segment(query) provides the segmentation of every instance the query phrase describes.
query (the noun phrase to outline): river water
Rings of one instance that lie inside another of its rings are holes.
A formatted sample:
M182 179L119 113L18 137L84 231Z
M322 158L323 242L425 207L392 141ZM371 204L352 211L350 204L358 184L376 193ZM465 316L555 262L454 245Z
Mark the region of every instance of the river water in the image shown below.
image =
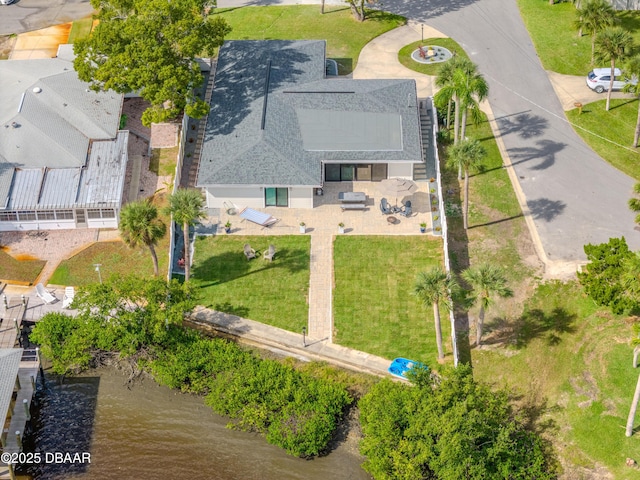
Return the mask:
M355 441L344 441L327 456L310 460L299 459L288 455L282 450L269 444L259 435L227 429L228 419L216 415L205 405L202 397L183 394L158 385L149 378L128 389L125 385L125 377L115 369L103 368L78 377L67 378L61 386L54 379L47 377L46 386L39 394L39 404L33 416L34 430L25 441L24 451L47 453L77 453L90 452L91 463L63 464L49 463L31 466L27 472L37 480L88 479L104 480L137 479L145 480L162 479L193 480L197 479L322 480L352 479L357 480L370 478L360 467L362 458L355 453Z

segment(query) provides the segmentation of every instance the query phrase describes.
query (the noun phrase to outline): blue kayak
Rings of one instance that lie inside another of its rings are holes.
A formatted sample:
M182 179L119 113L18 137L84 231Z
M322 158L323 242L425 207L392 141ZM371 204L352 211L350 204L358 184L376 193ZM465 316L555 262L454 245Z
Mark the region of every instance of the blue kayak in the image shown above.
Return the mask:
M394 359L388 369L389 373L396 376L406 379L406 373L415 367L420 367L428 369L427 365L421 362L416 361L404 358L399 357Z

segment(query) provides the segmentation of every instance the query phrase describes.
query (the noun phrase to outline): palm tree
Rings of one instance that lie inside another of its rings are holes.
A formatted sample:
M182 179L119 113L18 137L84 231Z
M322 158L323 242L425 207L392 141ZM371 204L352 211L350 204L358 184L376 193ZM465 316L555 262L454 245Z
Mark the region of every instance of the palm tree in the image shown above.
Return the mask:
M615 20L615 9L605 0L588 0L582 5L577 7L577 18L575 22L575 26L578 30L580 38L583 31L591 35L591 64L594 64L595 52L596 35L604 29L613 25Z
M595 56L598 61L609 61L611 65L610 83L607 95L606 110L609 110L611 94L615 77L615 65L616 61L624 58L627 52L631 50L633 46L633 37L628 31L621 27L610 27L596 34L595 52Z
M477 78L484 80L477 72L477 66L467 58L459 56L454 56L451 60L442 66L436 80L436 85L442 88L435 94L435 101L441 105L448 104L452 100L454 104L454 144L459 142L460 137L460 126L463 109L468 107L475 92L472 87L476 86ZM484 97L489 90L488 89L485 82L485 90Z
M460 94L461 106L462 113L461 124L460 140L464 140L466 136L467 112L471 110L473 120L475 125L479 124L481 120L479 103L488 96L489 88L487 83L483 76L477 72L475 69L467 75L464 87Z
M469 169L477 165L486 155L486 151L479 141L475 139L468 139L461 142L448 148L448 163L452 166L456 167L464 172L464 189L463 212L463 224L465 231L468 227L468 214L469 192Z
M423 304L427 308L430 304L433 308L438 354L438 360L444 359L440 319L439 304L442 302L449 310L453 309L451 296L458 288L457 282L440 266L435 266L428 270L418 274L414 288L413 293Z
M190 266L189 231L189 227L193 225L200 219L206 216L203 210L204 206L204 199L200 191L196 189L179 189L169 197L169 205L168 210L171 214L175 222L183 226L184 249L185 273L185 281L189 281L190 275Z
M633 143L633 147L637 149L640 138L640 82L628 83L623 89L624 92L632 93L638 97L638 113ZM636 55L628 59L623 70L624 70L625 75L636 80L640 79L640 55Z
M476 346L480 346L485 313L485 311L493 302L494 295L504 298L513 296L513 291L507 287L507 281L501 268L490 264L484 263L475 267L471 267L462 272L463 279L471 285L473 289L472 296L472 302L480 304L480 309L476 325Z
M166 232L166 226L158 217L158 210L149 200L141 200L126 204L121 210L119 228L123 240L129 247L134 248L142 243L148 247L152 257L154 269L154 275L157 276L159 272L157 254L156 256L155 247L160 239L163 238Z

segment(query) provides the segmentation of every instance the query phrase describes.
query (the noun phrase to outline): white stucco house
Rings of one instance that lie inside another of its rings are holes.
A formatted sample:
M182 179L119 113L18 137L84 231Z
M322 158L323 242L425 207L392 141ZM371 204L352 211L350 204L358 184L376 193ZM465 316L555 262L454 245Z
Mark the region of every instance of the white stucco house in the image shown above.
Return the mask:
M271 206L298 208L313 208L313 195L328 182L354 181L376 181L396 177L413 179L414 164L424 162L416 85L413 80L359 80L326 76L325 41L227 41L220 49L196 185L204 189L208 208L221 208L225 202L256 208Z
M0 158L0 231L23 230L117 227L123 191L127 161L128 132L119 130L123 96L112 91L96 92L89 89L87 84L79 80L70 59L54 58L33 60L8 60L0 62Z

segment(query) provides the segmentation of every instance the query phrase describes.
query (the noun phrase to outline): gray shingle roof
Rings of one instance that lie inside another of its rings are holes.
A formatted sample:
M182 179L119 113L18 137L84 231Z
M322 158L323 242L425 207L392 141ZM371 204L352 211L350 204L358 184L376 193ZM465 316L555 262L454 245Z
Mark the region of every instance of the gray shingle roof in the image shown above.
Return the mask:
M421 161L420 130L415 82L411 80L373 80L325 79L325 41L229 41L221 48L201 158L197 185L201 186L216 185L296 185L317 186L322 183L322 161L368 162ZM350 129L342 134L331 126L340 123ZM265 85L268 87L265 106Z
M116 138L123 96L114 92L95 92L88 90L88 84L79 80L71 62L60 59L41 59L37 60L9 60L0 62L0 77L2 81L0 92L0 156L15 166L28 168L37 167L79 167L85 164L89 140ZM39 89L37 94L33 89Z

